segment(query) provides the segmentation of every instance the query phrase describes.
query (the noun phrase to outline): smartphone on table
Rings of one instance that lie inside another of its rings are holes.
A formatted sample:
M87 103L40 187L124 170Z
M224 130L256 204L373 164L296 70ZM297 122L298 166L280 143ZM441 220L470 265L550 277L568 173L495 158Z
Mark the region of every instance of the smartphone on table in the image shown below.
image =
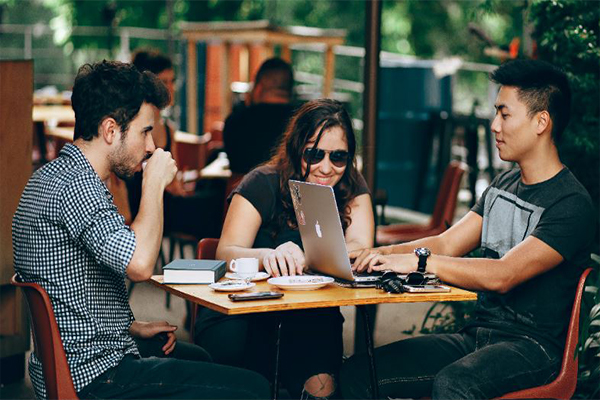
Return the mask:
M443 285L403 285L404 292L409 293L431 293L450 292L450 287Z
M260 300L269 299L275 299L283 297L284 293L273 291L265 291L263 292L242 293L238 294L229 294L228 296L230 300L235 301Z

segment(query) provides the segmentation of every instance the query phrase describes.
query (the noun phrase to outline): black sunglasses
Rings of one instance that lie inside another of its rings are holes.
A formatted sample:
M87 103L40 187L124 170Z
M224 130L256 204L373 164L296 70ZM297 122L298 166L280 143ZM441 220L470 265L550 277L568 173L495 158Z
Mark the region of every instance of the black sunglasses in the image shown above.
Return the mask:
M420 272L416 271L407 274L406 278L404 280L404 284L411 285L424 285L428 280L424 274Z
M329 159L332 164L337 167L342 167L346 166L348 161L349 155L348 151L342 150L325 150L317 148L311 147L313 148L306 148L303 153L303 158L306 162L314 165L320 163L324 159L326 152L329 156Z
M398 276L395 272L387 271L380 278L379 282L377 282L377 287L391 293L404 293L404 285L413 285L436 284L440 282L437 278L429 278L423 273L416 271L410 273L403 279Z
M390 271L386 271L380 278L380 282L385 282L393 280L401 280L402 284L415 285L422 285L426 283L428 279L423 273L416 271L408 273L405 278L400 278L397 273Z

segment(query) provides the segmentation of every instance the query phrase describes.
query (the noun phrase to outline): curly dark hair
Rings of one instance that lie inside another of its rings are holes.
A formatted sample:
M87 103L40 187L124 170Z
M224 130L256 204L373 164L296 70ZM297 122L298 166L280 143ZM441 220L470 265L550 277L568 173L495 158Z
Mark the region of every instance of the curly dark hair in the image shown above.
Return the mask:
M163 83L151 72L141 72L131 64L105 60L94 64L84 64L79 70L73 86L72 101L72 107L75 113L74 141L80 138L87 141L91 140L98 135L98 128L103 119L113 117L122 130L124 140L130 123L137 115L143 102L152 104L161 109L169 104L169 94Z
M302 170L302 154L307 143L317 131L318 133L314 146L317 146L324 132L334 127L340 127L345 133L348 144L348 151L349 155L347 165L343 175L339 182L334 187L334 191L342 225L344 232L351 223L349 203L356 197L360 176L355 164L356 142L350 116L339 101L328 99L318 99L306 103L298 109L291 119L283 136L275 154L267 164L272 166L280 173L280 190L283 206L283 212L279 215L278 225L280 230L286 225L293 229L298 228L288 183L290 179L305 181L310 169L310 162L307 166L307 173L303 177Z

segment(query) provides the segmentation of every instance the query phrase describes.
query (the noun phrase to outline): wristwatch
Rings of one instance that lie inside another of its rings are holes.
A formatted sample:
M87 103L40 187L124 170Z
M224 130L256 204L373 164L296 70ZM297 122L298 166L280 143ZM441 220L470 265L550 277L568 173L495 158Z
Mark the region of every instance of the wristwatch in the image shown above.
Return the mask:
M428 248L422 247L418 247L420 248L415 248L414 251L415 255L419 258L417 271L423 273L424 273L426 269L427 259L431 254L431 252Z

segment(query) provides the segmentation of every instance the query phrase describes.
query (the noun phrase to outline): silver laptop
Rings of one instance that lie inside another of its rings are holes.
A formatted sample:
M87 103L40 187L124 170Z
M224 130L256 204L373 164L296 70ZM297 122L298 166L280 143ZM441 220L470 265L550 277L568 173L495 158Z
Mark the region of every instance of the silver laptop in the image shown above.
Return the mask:
M370 282L375 283L379 278L380 274L358 276L353 273L337 208L333 187L292 180L289 180L289 185L307 263L308 267L313 271L346 281L364 283Z

